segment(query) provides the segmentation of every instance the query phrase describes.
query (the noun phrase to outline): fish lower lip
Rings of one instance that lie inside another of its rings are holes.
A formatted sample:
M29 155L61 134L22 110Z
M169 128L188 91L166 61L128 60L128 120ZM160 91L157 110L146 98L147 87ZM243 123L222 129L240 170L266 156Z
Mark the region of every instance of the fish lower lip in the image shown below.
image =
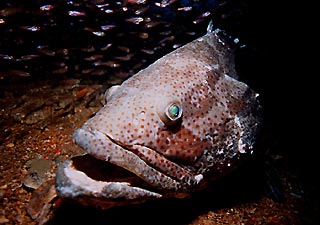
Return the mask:
M59 166L56 178L56 189L60 197L72 199L84 204L85 205L98 205L105 209L122 205L140 203L150 199L162 198L162 195L152 190L152 187L141 179L128 171L109 163L97 159L87 154L86 155L73 157L73 158L64 162Z

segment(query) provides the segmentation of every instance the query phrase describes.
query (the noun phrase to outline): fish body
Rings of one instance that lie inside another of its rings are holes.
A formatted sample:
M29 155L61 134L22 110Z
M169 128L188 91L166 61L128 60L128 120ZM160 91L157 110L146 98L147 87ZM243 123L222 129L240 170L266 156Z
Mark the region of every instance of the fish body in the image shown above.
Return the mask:
M209 25L207 34L181 47L159 59L118 86L111 87L106 93L106 104L90 119L80 128L76 130L73 136L74 141L90 155L98 159L128 170L144 181L149 187L138 187L128 182L97 181L80 172L73 166L71 161L65 162L59 169L57 176L57 188L59 195L63 197L84 199L73 193L80 193L87 198L96 199L99 192L99 201L92 200L92 203L109 207L124 201L138 202L148 199L166 197L183 197L207 187L209 183L228 173L238 166L245 157L252 154L261 122L261 107L257 98L259 95L238 79L235 69L233 52L219 36L219 32Z

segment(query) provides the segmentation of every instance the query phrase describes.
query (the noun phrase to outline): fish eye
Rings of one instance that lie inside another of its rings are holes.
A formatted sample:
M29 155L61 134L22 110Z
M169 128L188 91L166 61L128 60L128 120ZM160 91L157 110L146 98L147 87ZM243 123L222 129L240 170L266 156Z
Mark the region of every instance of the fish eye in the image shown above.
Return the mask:
M166 116L167 116L169 120L174 121L180 118L182 114L182 108L177 103L173 103L169 105L166 110Z
M183 113L182 104L179 100L175 98L170 96L171 97L165 98L165 97L160 99L156 104L157 104L156 109L157 114L163 123L168 126L172 125L178 122L181 118Z

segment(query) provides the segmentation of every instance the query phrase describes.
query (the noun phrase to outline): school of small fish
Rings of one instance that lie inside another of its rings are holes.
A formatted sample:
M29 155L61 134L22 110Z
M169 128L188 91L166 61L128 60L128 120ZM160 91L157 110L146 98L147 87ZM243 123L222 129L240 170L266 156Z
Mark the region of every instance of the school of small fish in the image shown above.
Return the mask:
M106 104L90 119L80 128L76 130L73 136L75 143L81 147L90 155L97 159L129 171L144 182L143 187L129 181L97 180L87 175L76 167L72 159L65 161L59 168L56 179L56 186L58 194L64 198L74 199L84 204L91 204L98 205L104 208L141 202L151 199L173 197L182 198L208 187L210 183L234 170L241 162L245 158L253 154L255 143L258 135L261 122L261 108L257 94L244 83L239 81L235 70L234 55L226 42L221 39L218 30L214 30L210 23L207 34L191 42L162 57L121 84L111 87L106 93Z
M78 73L84 77L97 77L106 76L102 79L110 78L110 74L124 72L131 75L148 65L161 56L184 43L194 39L195 35L199 34L213 16L219 17L223 10L224 19L227 13L234 13L237 7L224 0L214 0L196 1L192 0L180 1L137 1L133 0L113 1L106 0L34 2L32 3L13 0L0 2L0 79L10 79L16 77L43 78L48 76L53 77L64 75L71 77Z

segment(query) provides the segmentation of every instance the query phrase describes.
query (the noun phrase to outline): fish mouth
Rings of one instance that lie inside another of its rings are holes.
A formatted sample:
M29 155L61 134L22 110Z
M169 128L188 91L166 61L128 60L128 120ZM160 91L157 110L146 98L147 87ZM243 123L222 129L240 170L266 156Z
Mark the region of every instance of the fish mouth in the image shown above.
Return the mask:
M142 203L148 200L163 198L162 194L153 191L151 186L137 176L122 168L112 164L95 158L88 154L77 156L63 162L59 167L56 176L56 188L57 192L60 197L78 202L86 206L97 206L103 209L107 209L117 206Z
M59 167L56 178L56 187L58 194L62 197L77 199L81 202L92 202L105 208L115 205L124 204L122 200L135 203L151 199L176 196L180 198L188 196L192 187L199 183L202 179L202 175L177 177L163 171L149 161L136 154L137 149L142 148L147 148L141 145L127 146L118 142L111 137L97 130L93 130L86 126L75 131L73 136L74 142L85 150L88 154L84 156L78 156L66 161ZM175 164L177 170L188 173L181 167ZM158 154L153 150L148 148L153 154ZM101 167L106 167L103 170L99 169ZM100 165L98 169L95 165ZM162 159L168 160L163 157Z

